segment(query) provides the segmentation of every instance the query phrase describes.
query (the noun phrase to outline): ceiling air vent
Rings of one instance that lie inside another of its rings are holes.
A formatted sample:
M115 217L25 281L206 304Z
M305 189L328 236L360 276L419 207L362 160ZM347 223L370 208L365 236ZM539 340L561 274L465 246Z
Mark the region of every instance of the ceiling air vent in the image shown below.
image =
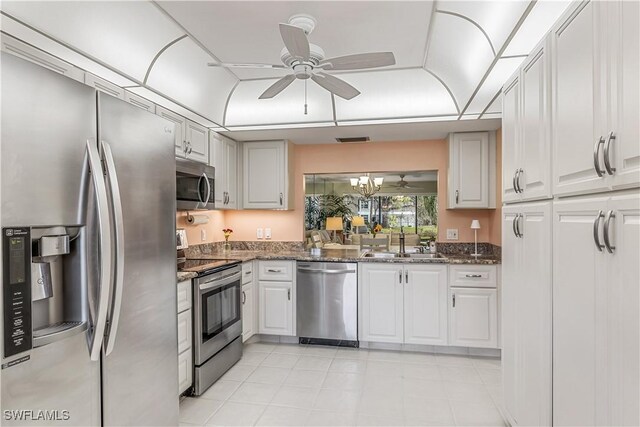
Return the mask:
M367 136L364 136L360 137L354 137L340 138L336 138L336 140L340 143L362 143L370 141L370 138Z

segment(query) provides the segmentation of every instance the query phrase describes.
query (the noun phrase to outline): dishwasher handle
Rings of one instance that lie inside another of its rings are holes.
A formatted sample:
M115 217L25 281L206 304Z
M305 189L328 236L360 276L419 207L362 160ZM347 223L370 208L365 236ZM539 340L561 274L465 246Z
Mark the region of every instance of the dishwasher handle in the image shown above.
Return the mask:
M314 269L310 268L298 267L297 270L300 271L314 273L336 274L341 274L354 273L357 271L354 269Z

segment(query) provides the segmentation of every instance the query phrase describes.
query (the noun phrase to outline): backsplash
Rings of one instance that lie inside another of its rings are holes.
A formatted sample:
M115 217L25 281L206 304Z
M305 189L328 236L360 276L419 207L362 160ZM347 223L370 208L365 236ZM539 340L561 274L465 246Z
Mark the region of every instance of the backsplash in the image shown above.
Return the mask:
M464 243L458 242L454 243L446 242L436 242L436 251L445 255L470 255L475 251L475 247L474 243ZM478 243L478 252L483 255L487 255L499 258L501 258L501 247L490 243Z
M304 251L304 246L303 242L260 241L230 241L231 250L261 251L278 252ZM198 255L205 255L222 252L224 249L224 241L220 242L213 242L202 244L189 246L185 251L185 256L188 258L197 258Z

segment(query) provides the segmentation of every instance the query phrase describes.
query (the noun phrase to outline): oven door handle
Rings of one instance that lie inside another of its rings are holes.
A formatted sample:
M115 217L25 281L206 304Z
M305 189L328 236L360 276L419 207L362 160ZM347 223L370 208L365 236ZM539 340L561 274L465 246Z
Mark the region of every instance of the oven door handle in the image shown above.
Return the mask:
M240 271L229 275L223 276L201 284L199 284L199 288L200 292L224 286L234 282L235 281L240 281L241 277Z

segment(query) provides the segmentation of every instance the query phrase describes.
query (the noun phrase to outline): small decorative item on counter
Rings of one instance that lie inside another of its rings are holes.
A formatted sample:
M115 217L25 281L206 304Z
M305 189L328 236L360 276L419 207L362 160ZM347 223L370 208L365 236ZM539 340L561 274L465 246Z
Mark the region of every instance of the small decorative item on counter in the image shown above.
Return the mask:
M382 231L382 226L380 224L376 224L372 229L372 233L374 238L376 237L376 234Z
M222 230L224 234L225 241L224 246L224 250L227 251L231 249L231 246L229 242L229 239L233 232L233 230L229 228L226 228Z

